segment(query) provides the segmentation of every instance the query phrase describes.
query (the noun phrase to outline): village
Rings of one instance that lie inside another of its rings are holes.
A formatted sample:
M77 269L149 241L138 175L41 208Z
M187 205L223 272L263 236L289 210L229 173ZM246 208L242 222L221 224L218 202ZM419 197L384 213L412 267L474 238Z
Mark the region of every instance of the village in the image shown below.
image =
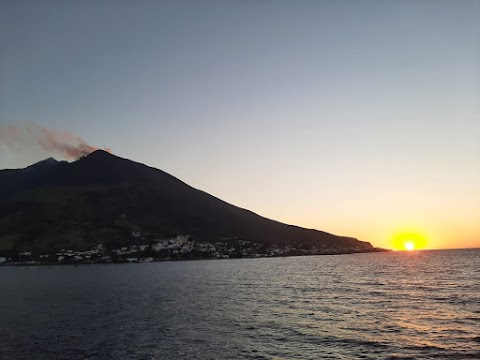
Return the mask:
M132 232L132 238L137 240L137 245L123 246L114 248L105 244L100 244L88 250L61 249L55 252L41 253L33 251L24 251L11 256L0 255L0 265L84 264L103 263L144 263L156 261L174 260L251 258L291 256L335 254L345 253L345 249L340 250L334 247L313 248L296 247L289 245L283 246L276 244L270 246L263 244L247 241L235 238L222 238L214 243L208 242L197 242L187 235L180 235L170 238L153 240L147 243L140 243L142 238L139 233ZM351 248L349 253L362 252L361 248Z

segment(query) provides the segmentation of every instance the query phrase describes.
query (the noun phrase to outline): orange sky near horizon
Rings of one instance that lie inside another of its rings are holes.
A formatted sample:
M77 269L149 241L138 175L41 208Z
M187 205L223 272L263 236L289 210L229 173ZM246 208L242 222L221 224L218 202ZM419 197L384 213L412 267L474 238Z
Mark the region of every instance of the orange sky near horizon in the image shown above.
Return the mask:
M415 246L415 250L444 249L480 248L480 226L478 221L472 217L471 219L463 219L461 225L459 226L452 222L425 222L421 225L414 225L411 223L403 223L399 221L384 219L385 223L378 223L376 227L370 223L364 225L356 223L352 223L347 226L339 224L329 227L314 226L313 224L307 224L306 227L325 230L340 235L346 235L358 238L357 239L370 242L373 246L393 250L407 250L405 245L408 241L413 242Z
M287 193L282 196L275 196L276 192L269 193L269 189L257 190L253 193L246 194L244 189L237 188L232 200L232 192L212 191L206 183L201 189L211 190L212 194L234 204L251 210L265 217L295 225L329 232L338 235L350 236L370 243L376 247L397 250L405 250L403 243L410 237L414 240L416 249L439 249L480 248L480 201L476 201L467 194L462 195L458 192L449 194L441 194L442 188L437 188L438 193L427 194L422 198L421 193L407 198L401 193L397 196L383 197L374 191L371 194L359 191L358 195L348 194L339 198L333 194L331 199L322 192L318 194L312 193L307 199L307 194L300 197L298 193ZM402 241L398 241L399 236Z

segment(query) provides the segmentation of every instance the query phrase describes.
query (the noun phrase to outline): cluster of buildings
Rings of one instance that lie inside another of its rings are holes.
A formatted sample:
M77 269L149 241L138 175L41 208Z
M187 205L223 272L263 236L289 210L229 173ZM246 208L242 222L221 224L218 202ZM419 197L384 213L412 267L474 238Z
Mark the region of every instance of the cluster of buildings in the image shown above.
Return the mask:
M132 232L132 242L137 242L137 244L127 246L113 247L106 244L100 244L91 249L82 251L69 249L65 249L52 253L37 253L30 251L22 252L13 257L0 256L0 264L34 265L39 264L69 264L92 263L118 263L149 262L158 260L177 259L199 259L204 258L217 259L240 258L272 257L277 256L331 254L345 253L345 249L340 250L336 248L318 248L314 247L307 249L290 245L269 245L232 238L222 238L215 242L196 242L188 235L184 236L180 235L172 238L152 240L148 243L142 243L143 239L139 234ZM363 250L352 248L349 252L360 252Z

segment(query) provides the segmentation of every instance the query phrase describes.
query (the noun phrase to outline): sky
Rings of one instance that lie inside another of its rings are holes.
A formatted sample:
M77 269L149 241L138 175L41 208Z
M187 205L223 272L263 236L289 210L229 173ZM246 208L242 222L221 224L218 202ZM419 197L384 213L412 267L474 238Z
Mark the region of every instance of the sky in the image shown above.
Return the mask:
M113 153L163 170L198 188L226 201L275 220L361 239L380 247L395 248L399 238L415 237L423 248L480 247L480 0L341 1L145 1L106 0L96 1L0 1L0 125L37 126L71 132L93 146L108 147ZM0 142L0 169L24 167L51 155L46 151L29 146L14 149Z

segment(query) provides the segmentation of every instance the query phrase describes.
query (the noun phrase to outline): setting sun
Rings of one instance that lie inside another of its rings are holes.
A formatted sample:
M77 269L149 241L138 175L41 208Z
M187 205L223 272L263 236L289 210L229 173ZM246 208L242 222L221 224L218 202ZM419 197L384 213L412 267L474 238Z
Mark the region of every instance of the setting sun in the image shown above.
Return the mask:
M420 231L402 231L394 235L392 239L392 248L395 250L404 250L411 251L416 250L425 249L427 244L426 236Z

